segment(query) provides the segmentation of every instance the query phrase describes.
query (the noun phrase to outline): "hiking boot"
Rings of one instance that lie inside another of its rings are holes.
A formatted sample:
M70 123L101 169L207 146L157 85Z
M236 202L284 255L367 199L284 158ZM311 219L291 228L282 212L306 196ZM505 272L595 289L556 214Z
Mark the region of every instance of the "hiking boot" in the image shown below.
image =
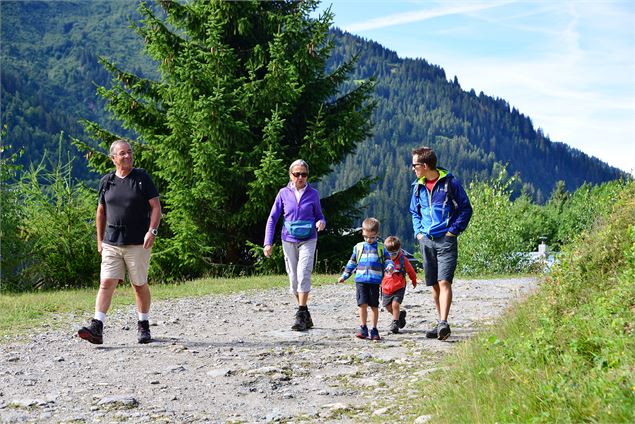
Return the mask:
M379 333L377 328L372 328L370 332L370 339L374 341L379 341L380 339Z
M295 322L291 328L295 331L305 331L307 328L307 321L306 317L307 311L299 310L298 309L295 315Z
M389 328L390 331L394 334L399 333L399 321L397 320L393 320Z
M368 328L365 324L364 326L360 326L358 332L354 335L357 337L361 339L367 339L369 335L368 330Z
M442 322L440 323L439 323L437 328L438 330L438 339L441 340L445 340L450 336L451 332L450 327L447 322Z
M399 328L404 328L406 324L406 312L405 310L401 310L399 314L398 324Z
M310 313L307 308L305 317L306 321L306 328L309 329L313 327L314 326Z
M149 326L149 322L148 320L144 320L142 321L138 321L138 343L143 344L150 343L152 339L151 338L150 330Z
M436 326L430 329L425 332L426 338L438 338L438 330L439 324L436 325Z
M96 344L103 344L103 322L96 319L92 319L91 324L87 327L83 327L78 330L78 336L82 339L86 340L91 343Z

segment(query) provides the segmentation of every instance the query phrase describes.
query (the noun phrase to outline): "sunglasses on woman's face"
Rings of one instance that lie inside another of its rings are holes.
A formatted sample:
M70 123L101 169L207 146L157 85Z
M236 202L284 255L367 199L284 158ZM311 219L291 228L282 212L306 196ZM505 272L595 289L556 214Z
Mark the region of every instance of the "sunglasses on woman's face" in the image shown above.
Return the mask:
M292 175L297 178L301 177L306 178L308 177L308 173L302 172L294 172L290 175Z

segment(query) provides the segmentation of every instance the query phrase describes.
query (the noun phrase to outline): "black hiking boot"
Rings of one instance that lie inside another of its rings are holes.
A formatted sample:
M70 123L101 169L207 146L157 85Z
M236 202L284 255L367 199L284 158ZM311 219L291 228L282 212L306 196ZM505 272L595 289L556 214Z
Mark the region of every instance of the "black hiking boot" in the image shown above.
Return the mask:
M138 321L138 343L142 344L146 344L151 342L152 339L151 336L149 325L149 321L148 320L144 320L142 321Z
M399 333L399 326L400 328L399 321L397 320L393 320L389 328L390 331L394 334Z
M305 317L306 319L306 328L309 329L313 327L314 326L310 313L307 308Z
M306 316L308 312L309 311L303 310L297 310L296 314L295 315L295 322L291 328L296 331L303 331L307 330L307 321Z
M406 312L405 310L401 310L399 314L398 325L400 329L405 327L406 323Z
M93 344L103 344L103 322L96 319L92 319L90 325L87 327L83 327L78 330L78 336L82 339L86 340Z

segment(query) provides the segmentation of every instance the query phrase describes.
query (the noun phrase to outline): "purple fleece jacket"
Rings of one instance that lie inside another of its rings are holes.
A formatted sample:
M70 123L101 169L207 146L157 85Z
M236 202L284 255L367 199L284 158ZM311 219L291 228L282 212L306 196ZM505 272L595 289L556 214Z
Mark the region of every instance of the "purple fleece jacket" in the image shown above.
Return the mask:
M317 222L321 220L325 221L321 208L319 195L318 191L312 188L308 183L305 191L302 195L299 204L296 200L293 184L289 183L289 185L283 188L278 192L267 221L265 235L264 246L273 245L274 234L276 225L281 214L283 214L283 220L291 222L300 220ZM286 228L283 224L282 229L282 240L289 242L299 242L317 238L317 232L314 226L311 236L302 240L295 238L288 233Z

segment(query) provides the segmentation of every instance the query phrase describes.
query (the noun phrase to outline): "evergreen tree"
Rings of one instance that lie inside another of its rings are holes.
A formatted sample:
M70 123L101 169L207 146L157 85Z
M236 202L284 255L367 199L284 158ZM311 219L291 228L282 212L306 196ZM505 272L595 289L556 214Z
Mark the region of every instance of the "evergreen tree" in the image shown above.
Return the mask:
M298 157L309 162L312 183L318 181L370 134L369 120L374 104L369 97L374 83L370 80L353 83L346 81L354 63L348 60L329 72L324 69L333 45L328 31L332 18L330 10L316 19L308 16L316 7L317 1L234 2L197 0L187 4L166 0L158 2L165 17L144 4L139 7L144 20L133 26L145 42L145 50L158 65L159 78L152 80L123 70L103 59L103 64L114 77L112 88L99 87L99 92L107 101L108 107L124 126L139 135L135 143L136 165L146 168L155 179L161 193L168 232L163 228L156 258L163 270L171 275L188 276L201 275L212 262L243 263L249 261L246 241L262 244L265 221L277 191L288 182L287 165ZM88 121L85 128L105 149L117 136ZM369 192L368 180L359 180L348 203L333 202L350 209ZM91 165L103 172L110 166L106 153L88 154ZM75 139L75 145L90 151L89 144ZM329 211L334 216L347 213L341 209ZM331 227L332 234L341 233L341 229Z

